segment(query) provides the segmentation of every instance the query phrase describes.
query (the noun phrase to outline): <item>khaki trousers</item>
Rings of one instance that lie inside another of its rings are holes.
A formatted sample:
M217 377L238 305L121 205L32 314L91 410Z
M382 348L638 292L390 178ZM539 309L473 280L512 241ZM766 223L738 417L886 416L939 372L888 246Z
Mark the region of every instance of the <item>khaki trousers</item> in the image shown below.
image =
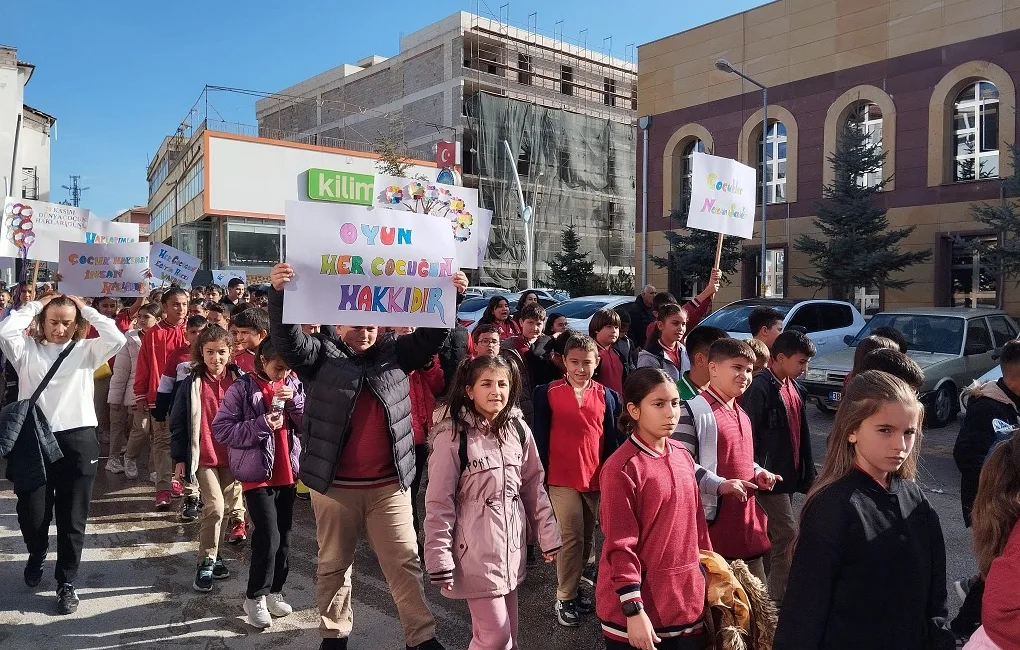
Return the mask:
M134 422L132 414L125 405L109 404L110 416L109 439L109 448L108 457L113 458L120 459L128 442Z
M150 462L149 471L153 471L151 448L152 433L151 426L152 421L147 411L137 409L133 407L124 407L133 425L127 438L125 457L129 459L137 461L146 444L150 446Z
M768 518L768 534L773 548L764 558L764 568L768 579L767 584L770 596L778 603L782 603L792 561L790 550L797 533L797 524L794 514L791 494L782 494L759 491L755 496Z
M167 421L158 421L150 417L152 438L150 443L151 447L150 457L153 463L150 467L150 471L155 471L157 479L155 488L157 492L170 490L173 473L173 464L170 454L170 434Z
M377 557L396 606L403 630L406 645L413 647L435 637L435 621L425 602L421 566L419 561L409 492L401 490L397 484L370 489L331 488L325 495L312 490L310 494L315 518L318 547L316 594L320 617L320 635L329 638L345 638L350 636L353 626L353 614L351 606L351 579L354 556L362 531Z
M222 534L222 525L227 504L234 504L242 499L242 487L227 467L208 467L200 466L196 472L197 481L204 496L204 506L201 514L199 540L199 562L208 557L215 559L219 557L218 550ZM240 520L243 521L243 509Z
M549 486L548 493L558 522L562 540L562 546L556 558L557 572L557 600L572 600L577 597L578 587L584 566L593 552L594 534L599 508L600 492L580 492L568 487Z
M94 405L98 423L97 428L97 433L99 438L109 438L111 426L111 409L107 401L108 400L111 377L107 377L103 379L94 379ZM105 443L108 440L100 440Z

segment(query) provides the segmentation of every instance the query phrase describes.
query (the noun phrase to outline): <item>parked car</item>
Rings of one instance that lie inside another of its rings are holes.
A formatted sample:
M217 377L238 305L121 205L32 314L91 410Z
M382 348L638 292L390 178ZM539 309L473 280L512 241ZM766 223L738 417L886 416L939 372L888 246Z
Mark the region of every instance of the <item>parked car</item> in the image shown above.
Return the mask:
M492 296L499 295L507 300L512 312L523 293L491 293L483 296L477 295L465 298L458 310L458 322L472 332L474 327L483 314ZM538 298L540 304L548 310L558 302L539 293Z
M974 379L996 366L997 354L1006 342L1017 337L1018 327L1003 311L983 308L935 308L930 309L904 309L876 314L855 337L848 337L848 349L815 357L802 382L812 400L825 412L837 407L842 397L843 381L852 368L857 343L876 328L890 326L902 333L908 341L908 355L921 366L926 377L919 397L926 408L926 421L933 427L942 427L955 417L959 409L959 392Z
M703 320L700 324L721 328L734 338L746 339L752 336L748 320L750 313L757 307L763 306L775 309L784 316L783 329L800 329L814 342L819 354L831 352L846 348L845 336L855 336L867 323L855 307L847 302L828 300L800 300L757 298L736 301L721 308Z
M559 302L571 299L571 297L568 292L556 289L538 288L526 289L526 291L534 291L538 294L540 298L545 297L555 302Z
M568 327L586 334L588 333L588 325L593 315L601 309L611 309L634 301L634 296L604 295L595 295L573 298L556 304L548 310L562 314L567 318Z

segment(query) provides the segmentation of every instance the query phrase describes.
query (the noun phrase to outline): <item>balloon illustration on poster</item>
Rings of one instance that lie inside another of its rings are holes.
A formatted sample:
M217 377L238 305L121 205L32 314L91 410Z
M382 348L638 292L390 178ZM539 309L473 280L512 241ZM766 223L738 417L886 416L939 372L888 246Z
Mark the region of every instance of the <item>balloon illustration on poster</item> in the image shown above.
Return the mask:
M9 239L17 248L28 251L36 239L33 222L34 210L31 205L23 203L14 203L8 205L5 211L5 217Z

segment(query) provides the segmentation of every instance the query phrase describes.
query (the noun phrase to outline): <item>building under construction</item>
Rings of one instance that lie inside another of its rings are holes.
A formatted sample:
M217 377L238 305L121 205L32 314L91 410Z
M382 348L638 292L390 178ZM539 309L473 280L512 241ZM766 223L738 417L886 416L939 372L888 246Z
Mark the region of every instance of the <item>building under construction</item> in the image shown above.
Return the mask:
M534 207L536 273L540 283L548 280L548 260L559 250L563 230L574 223L600 274L633 269L635 213L636 66L632 46L626 46L624 58L613 58L611 37L590 48L583 31L578 39L565 39L561 20L551 36L539 34L537 14L531 14L527 30L509 25L509 5L503 5L499 18L461 12L400 38L400 52L393 57L369 56L352 65L346 63L257 101L258 133L315 144L366 151L381 139L390 139L419 156L430 156L436 140L456 140L461 144L464 185L479 188L481 205L495 212L487 259L479 281L509 287L524 286L526 252L511 164L519 172L526 202Z

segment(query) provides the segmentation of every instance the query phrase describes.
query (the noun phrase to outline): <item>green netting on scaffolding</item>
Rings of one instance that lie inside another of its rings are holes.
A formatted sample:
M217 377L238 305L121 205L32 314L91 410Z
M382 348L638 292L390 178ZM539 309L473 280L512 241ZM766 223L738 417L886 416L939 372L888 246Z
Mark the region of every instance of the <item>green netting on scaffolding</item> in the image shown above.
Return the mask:
M480 278L485 283L508 287L525 286L525 246L511 164L518 167L526 202L534 207L535 229L535 285L543 286L549 279L548 261L560 250L562 232L573 223L582 239L582 250L590 252L598 273L614 274L621 269L632 270L634 263L636 198L635 183L636 127L592 115L547 108L533 103L478 92L464 103L469 127L465 139L465 158L473 156L474 173L478 175L481 205L494 211L486 265ZM516 159L511 160L502 141L507 140Z

